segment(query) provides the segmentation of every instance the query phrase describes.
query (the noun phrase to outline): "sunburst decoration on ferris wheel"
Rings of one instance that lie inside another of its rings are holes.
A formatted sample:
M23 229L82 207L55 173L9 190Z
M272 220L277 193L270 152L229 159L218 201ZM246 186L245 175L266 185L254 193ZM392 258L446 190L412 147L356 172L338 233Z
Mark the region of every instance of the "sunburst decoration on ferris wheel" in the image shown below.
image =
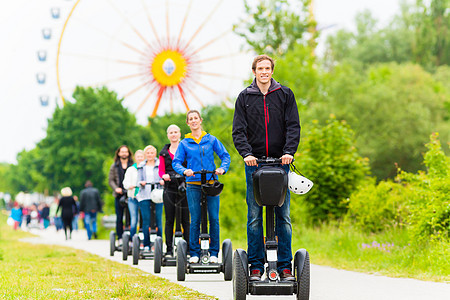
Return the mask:
M105 4L119 15L126 26L130 29L130 33L140 42L134 43L107 33L101 30L96 30L133 54L134 60L131 56L124 58L107 58L97 56L98 60L102 60L117 64L125 64L133 68L117 77L104 81L92 83L96 86L108 85L114 82L131 82L121 95L126 100L131 96L137 98L139 105L134 110L137 114L150 99L152 107L150 117L156 116L163 100L165 109L169 107L171 112L178 110L182 107L187 111L194 102L204 107L204 103L197 94L198 88L219 97L218 89L201 80L205 78L243 80L241 76L206 71L203 69L211 69L208 64L223 60L240 54L240 52L232 53L216 53L205 56L205 50L232 31L231 27L222 32L217 32L200 42L193 42L202 30L210 26L209 22L224 1L218 0L209 10L209 14L196 19L198 23L193 31L184 30L190 13L193 0L188 1L181 26L171 32L171 16L169 10L169 0L166 1L165 16L165 25L161 14L157 29L154 17L150 13L145 0L141 0L142 12L146 17L146 23L143 27L135 26L132 20L116 6L121 3L107 0ZM77 0L70 13L63 28L58 47L57 64L58 85L61 97L64 103L63 94L59 79L58 61L60 57L60 50L65 28L73 12L81 0ZM67 46L64 54L75 58L95 59L96 55L86 55L82 53L75 53ZM142 32L143 28L148 28L152 33L152 38ZM133 86L130 79L139 79ZM180 17L177 21L181 21Z

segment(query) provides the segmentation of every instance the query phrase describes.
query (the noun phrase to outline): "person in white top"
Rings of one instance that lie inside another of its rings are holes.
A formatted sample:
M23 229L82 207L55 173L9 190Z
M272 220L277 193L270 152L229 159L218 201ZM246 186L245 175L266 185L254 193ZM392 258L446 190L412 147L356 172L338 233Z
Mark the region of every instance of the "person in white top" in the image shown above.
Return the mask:
M123 184L124 188L127 190L128 202L128 207L130 214L130 241L135 233L136 235L139 208L138 204L137 195L139 190L138 179L138 173L137 168L140 163L145 159L143 150L137 150L135 153L135 159L136 163L135 163L127 169L124 177Z
M159 159L156 158L157 152L155 147L151 145L144 148L145 160L138 165L138 175L139 191L137 195L137 198L141 212L143 222L142 223L142 227L144 235L144 250L150 250L150 236L149 231L151 220L151 205L156 205L156 219L157 235L162 237L162 219L163 203L154 204L151 200L151 193L153 188L160 188L160 186L163 182L159 175L158 169L159 165Z

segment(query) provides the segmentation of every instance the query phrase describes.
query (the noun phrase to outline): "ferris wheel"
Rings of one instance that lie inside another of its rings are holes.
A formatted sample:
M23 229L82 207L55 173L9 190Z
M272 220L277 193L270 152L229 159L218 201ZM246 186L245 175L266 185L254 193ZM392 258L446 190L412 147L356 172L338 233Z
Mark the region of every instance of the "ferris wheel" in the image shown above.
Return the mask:
M76 0L65 18L59 37L56 53L56 80L61 103L72 100L71 96L76 86L107 87L117 93L131 112L135 113L138 120L145 122L149 116L171 112L182 112L224 102L231 103L243 87L243 83L251 74L251 58L249 53L242 50L243 40L232 32L232 28L242 16L238 12L243 12L241 0L135 0L131 1L111 0L84 1Z

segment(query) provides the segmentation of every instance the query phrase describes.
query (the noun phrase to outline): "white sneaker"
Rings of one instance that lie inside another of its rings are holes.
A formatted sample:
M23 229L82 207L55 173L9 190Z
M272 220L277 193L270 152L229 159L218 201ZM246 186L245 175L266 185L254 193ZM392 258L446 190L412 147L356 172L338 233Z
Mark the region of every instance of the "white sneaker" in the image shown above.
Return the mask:
M198 263L199 261L199 257L197 256L192 256L191 258L190 256L189 263Z
M218 263L218 257L214 256L211 256L210 259L210 263Z
M144 249L145 252L150 252L150 247L149 246L145 246Z

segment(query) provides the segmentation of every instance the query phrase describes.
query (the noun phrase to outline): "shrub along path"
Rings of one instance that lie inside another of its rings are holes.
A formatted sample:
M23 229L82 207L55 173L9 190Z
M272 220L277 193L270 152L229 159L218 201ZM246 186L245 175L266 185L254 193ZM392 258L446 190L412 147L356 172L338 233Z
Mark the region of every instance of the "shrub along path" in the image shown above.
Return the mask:
M311 265L311 300L339 300L364 299L368 300L389 299L403 300L442 299L447 299L450 294L450 283L440 283L401 278L391 278L383 276L365 274L356 272L341 270L323 266ZM116 252L113 257L109 256L109 240L94 240L88 241L86 233L82 230L73 233L73 240L65 241L63 231L55 232L55 228L51 227L45 231L37 230L31 231L39 237L22 239L22 241L33 243L60 245L83 250L111 260L133 266L131 257L126 261L122 261L122 252ZM196 290L202 293L214 296L220 299L232 299L232 283L223 281L223 274L217 275L213 274L201 275L186 275L186 282L176 282L176 267L163 267L161 273L156 275L166 278L171 281ZM153 273L153 261L139 261L137 268L149 273ZM249 297L248 299L260 300L265 299L292 299L296 297ZM313 260L314 254L310 253Z

